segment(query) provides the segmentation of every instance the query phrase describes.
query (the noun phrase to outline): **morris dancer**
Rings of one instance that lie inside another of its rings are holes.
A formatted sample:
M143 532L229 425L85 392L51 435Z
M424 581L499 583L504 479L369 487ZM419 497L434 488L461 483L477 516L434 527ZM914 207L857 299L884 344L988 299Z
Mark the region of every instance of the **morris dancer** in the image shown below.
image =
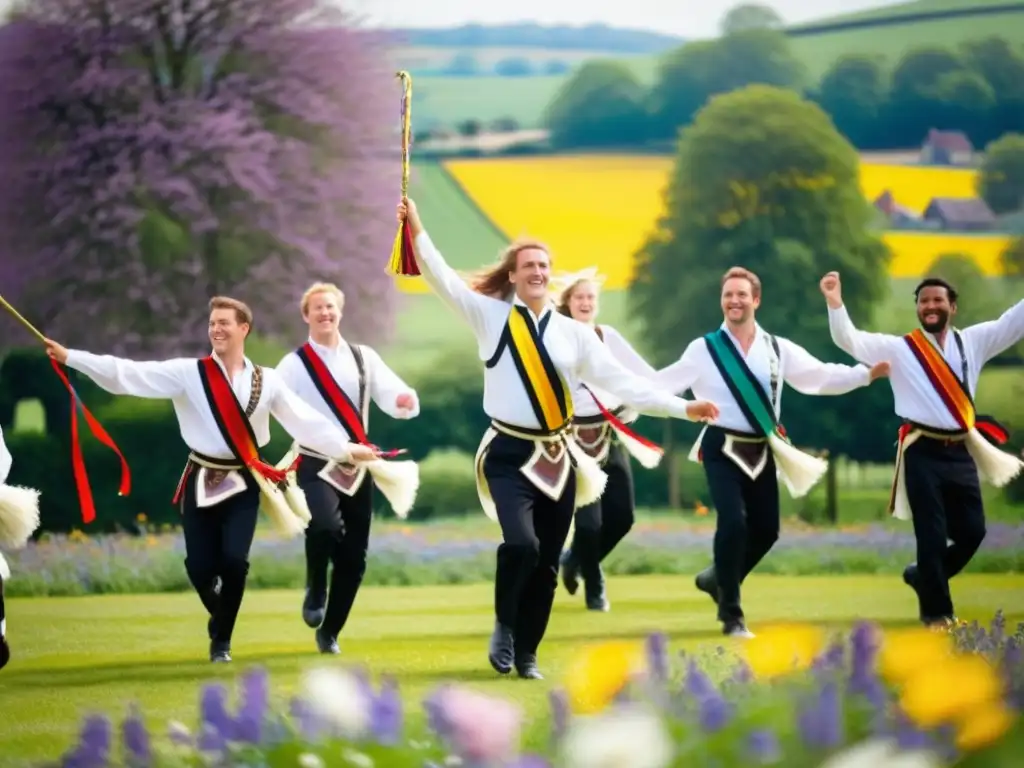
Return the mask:
M600 499L578 509L575 514L575 529L571 545L562 556L562 581L569 594L576 594L580 575L584 582L586 607L594 611L609 611L601 562L628 533L634 522L634 493L630 454L645 468L655 468L662 457L662 451L624 426L636 420L639 415L608 392L582 385L573 390L573 435L580 447L601 465L607 476L607 484ZM557 292L556 307L559 312L589 326L618 362L636 375L653 380L657 373L633 348L620 333L610 326L595 324L599 310L598 289L603 280L593 267L575 274L553 277L552 284Z
M38 491L5 484L13 463L13 459L5 443L2 429L0 429L0 545L12 548L21 548L39 525ZM10 568L0 551L0 669L4 668L10 660L10 647L7 639L4 597L4 581L10 578Z
M274 370L255 365L244 355L244 344L254 321L250 308L239 300L217 296L210 301L209 335L213 353L208 357L143 362L73 350L47 340L48 355L87 376L110 393L171 400L190 456L172 502L180 505L186 550L185 568L209 615L210 662L231 662L230 645L249 570L248 558L256 526L262 492L265 510L290 532L301 532L295 492L281 493L287 473L265 463L258 451L270 441L269 419L271 415L299 442L341 462L369 460L376 456L372 448L351 443L343 432L290 391Z
M1024 299L995 319L959 330L952 327L958 297L955 288L940 278L925 278L914 291L919 327L903 336L864 332L855 328L843 304L839 273L830 271L819 283L827 302L832 340L855 359L868 364L884 360L892 362L892 386L895 413L905 421L898 433L896 468L889 510L899 519L912 519L917 545L917 562L906 567L902 579L917 594L920 619L925 625L943 627L957 623L948 582L968 564L987 534L979 476L998 488L1021 472L1022 461L992 445L1004 443L1009 435L993 419L976 413L972 392L976 393L983 364L1024 338Z
M368 472L401 518L411 509L419 481L416 463L377 461L357 464L339 464L302 444L292 448L303 456L297 471L297 480L307 499L312 518L306 533L307 587L301 613L306 624L316 630L315 639L321 653L339 654L337 637L345 625L364 575L373 508L373 483L365 481ZM304 292L300 304L302 316L309 328L309 341L283 358L276 370L286 385L311 406L345 430L353 442L368 445L369 400L395 419L411 419L420 413L416 393L390 369L373 349L343 340L339 328L344 306L344 294L335 284L316 283ZM329 601L327 578L328 562L333 563Z
M696 397L711 398L723 405L720 420L700 433L688 458L703 465L717 517L712 566L696 576L696 587L714 599L725 636L751 638L740 602L740 585L777 541L780 525L778 475L794 497L804 496L826 471L828 463L792 447L781 424L781 381L808 395L840 395L864 386L889 371L885 362L871 368L823 363L795 343L766 333L754 319L763 292L759 277L745 268L733 267L722 277L721 303L724 319L720 328L690 343L678 361L659 372L658 381L671 393L692 389Z
M498 264L480 273L470 287L448 266L425 231L411 199L399 203L399 222L407 217L420 269L434 292L472 327L477 340L479 357L485 361L484 410L493 421L481 443L476 459L478 491L486 514L500 523L504 542L498 547L495 586L496 621L489 649L489 661L496 671L507 675L514 667L521 678L541 679L536 654L547 627L557 583L559 558L576 508L599 499L606 479L598 464L568 436L573 415L572 392L580 380L590 381L615 394L640 412L696 420L715 419L718 409L710 402L688 402L666 394L623 368L589 328L553 311L548 295L550 256L539 243L521 242L509 246Z

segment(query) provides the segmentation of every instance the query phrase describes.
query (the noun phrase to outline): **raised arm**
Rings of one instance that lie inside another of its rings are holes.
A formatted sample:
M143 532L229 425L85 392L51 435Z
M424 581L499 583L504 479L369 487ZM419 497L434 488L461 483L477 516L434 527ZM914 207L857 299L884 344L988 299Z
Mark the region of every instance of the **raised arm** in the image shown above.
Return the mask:
M840 395L870 384L873 379L872 371L863 365L853 366L823 362L812 355L805 349L787 339L779 338L780 351L783 358L783 377L786 382L799 392L810 395Z
M979 365L983 364L1015 344L1024 338L1024 300L1021 300L995 320L980 323L967 327L962 333L965 345L969 345L974 353Z
M415 390L407 385L394 371L387 366L376 351L364 346L362 349L370 380L370 396L380 409L393 418L400 419L410 419L419 415L419 403Z
M196 366L195 360L180 358L163 361L148 361L140 362L108 355L97 355L79 350L64 350L64 360L57 354L56 358L71 368L84 374L106 391L116 395L127 395L152 399L170 399L183 394L188 366Z
M581 347L576 372L584 382L591 382L614 395L640 413L655 416L665 416L696 421L704 418L717 418L717 409L710 404L687 401L657 387L654 383L632 373L621 365L590 329L580 324L577 333Z
M11 469L13 462L12 456L6 445L4 440L2 428L0 428L0 484L5 483Z
M832 341L859 362L869 365L889 361L901 342L900 338L892 335L860 331L853 324L842 301L840 278L838 272L830 272L824 276L820 282L820 287L828 305L829 323Z
M609 326L601 326L605 342L613 356L632 373L650 380L654 380L658 373L629 343L617 330Z
M691 388L699 378L700 372L695 352L695 344L703 344L703 340L699 339L690 343L686 348L680 359L657 372L654 381L658 387L670 393L680 394Z
M286 385L283 379L272 369L265 369L265 378L272 384L271 413L274 417L295 441L331 458L341 461L348 461L350 454L350 442L345 432L306 403Z

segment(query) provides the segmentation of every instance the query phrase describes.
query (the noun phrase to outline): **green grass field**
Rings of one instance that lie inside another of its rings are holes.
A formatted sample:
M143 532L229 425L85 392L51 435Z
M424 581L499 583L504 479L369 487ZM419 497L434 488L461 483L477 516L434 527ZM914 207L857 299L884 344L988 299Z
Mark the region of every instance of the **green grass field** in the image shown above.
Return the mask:
M230 684L241 669L257 664L270 671L274 701L283 707L288 695L295 692L302 669L318 662L310 632L299 620L300 592L249 592L234 637L234 665L213 667L206 661L205 622L197 599L190 594L147 597L115 596L37 600L9 600L7 613L14 660L0 675L0 761L5 767L57 757L74 741L80 716L101 711L119 720L129 702L139 702L150 727L162 733L169 718L195 726L199 686L212 680ZM528 715L533 744L546 736L547 693L557 682L577 648L594 639L641 638L655 629L669 634L673 646L696 650L722 644L711 603L693 589L689 577L623 577L610 580L611 613L594 615L560 589L540 660L548 680L536 683L500 678L486 665L486 646L492 624L492 589L489 585L433 588L367 588L361 593L342 641L343 657L330 663L364 665L376 676L384 672L398 676L412 728L422 724L419 702L431 688L442 681L457 681L482 691L516 700ZM892 577L797 578L753 576L743 592L751 630L772 621L806 621L844 628L860 618L891 625L911 623L917 613L913 595ZM953 581L954 595L961 618L988 622L997 609L1004 609L1011 624L1024 618L1024 576L968 576Z

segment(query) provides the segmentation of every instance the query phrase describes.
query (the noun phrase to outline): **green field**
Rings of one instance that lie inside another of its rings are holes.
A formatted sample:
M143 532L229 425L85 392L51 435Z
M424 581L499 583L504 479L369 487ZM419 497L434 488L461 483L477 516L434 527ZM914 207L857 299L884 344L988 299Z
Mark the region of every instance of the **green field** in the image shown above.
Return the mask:
M162 735L170 718L195 727L199 686L212 680L230 685L239 671L256 664L270 671L274 704L284 708L304 668L321 660L315 653L311 633L299 620L301 592L249 592L234 636L234 665L213 667L206 661L205 620L193 594L8 601L7 613L14 660L0 675L0 753L4 767L58 757L74 741L80 716L98 711L120 720L129 702L139 702L151 729ZM711 649L722 642L709 600L694 590L688 577L619 577L611 580L612 612L593 614L560 589L540 660L548 680L533 683L499 678L486 664L486 646L492 624L493 591L490 585L431 588L367 588L361 593L342 643L343 658L333 663L364 665L375 675L390 673L398 677L412 729L422 728L421 698L439 682L454 681L519 702L528 716L528 740L537 746L548 734L547 695L580 645L595 639L643 638L650 631L666 631L674 648ZM916 615L915 598L892 577L790 577L753 576L743 590L751 630L770 621L797 620L843 628L862 618L893 626L911 623ZM952 582L960 617L988 622L998 608L1006 611L1009 625L1024 618L1024 576L965 576Z

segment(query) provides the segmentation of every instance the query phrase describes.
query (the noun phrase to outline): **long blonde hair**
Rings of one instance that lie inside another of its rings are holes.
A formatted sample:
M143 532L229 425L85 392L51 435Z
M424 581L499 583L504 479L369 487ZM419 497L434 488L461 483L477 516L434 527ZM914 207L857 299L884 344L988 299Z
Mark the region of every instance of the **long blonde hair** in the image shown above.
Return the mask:
M515 271L519 253L525 250L532 249L542 250L548 255L550 264L551 260L550 251L546 245L536 240L517 240L509 245L502 251L498 263L492 266L483 268L465 275L467 282L472 290L483 295L508 301L514 293L514 287L509 278L509 273Z
M598 294L605 279L603 275L599 274L596 267L590 267L574 273L563 273L552 276L550 284L552 288L556 292L555 305L558 312L568 317L572 317L569 305L571 298L579 286L585 283L591 283Z

